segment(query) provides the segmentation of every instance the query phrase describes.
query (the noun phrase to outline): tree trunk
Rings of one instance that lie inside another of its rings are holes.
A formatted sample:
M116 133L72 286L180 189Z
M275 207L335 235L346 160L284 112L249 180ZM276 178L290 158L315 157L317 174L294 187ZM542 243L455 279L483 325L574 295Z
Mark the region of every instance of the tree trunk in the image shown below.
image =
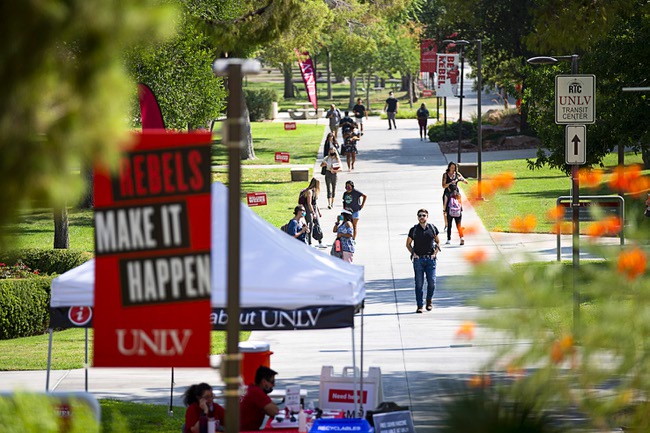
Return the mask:
M286 64L282 63L280 67L284 80L284 98L295 98L294 87L292 73L292 68L291 64Z
M371 74L369 73L367 78L366 93L366 109L369 113L371 109L370 104L370 91L369 91L371 83Z
M93 173L93 169L86 166L82 168L81 174L84 178L85 186L85 192L83 197L79 205L83 209L92 209L94 202L94 196Z
M327 100L331 100L333 96L332 89L332 78L331 57L331 53L329 49L326 49L326 58L327 80Z
M414 94L412 75L410 74L406 74L405 76L407 83L407 87L409 103L409 107L413 109L413 98Z
M401 81L400 92L408 92L409 82L409 76L407 75L401 75Z
M246 100L242 101L244 110L244 131L243 143L241 151L241 159L246 160L257 159L254 151L249 111L245 101Z
M646 169L650 168L650 149L647 145L643 145L641 149L642 158L644 165L644 169ZM624 144L622 143L618 145L620 146L624 146Z
M352 76L350 76L350 95L349 100L348 109L350 109L355 105L356 93L356 77Z
M55 208L53 213L54 221L54 249L69 249L68 217L67 207L65 205L60 208Z

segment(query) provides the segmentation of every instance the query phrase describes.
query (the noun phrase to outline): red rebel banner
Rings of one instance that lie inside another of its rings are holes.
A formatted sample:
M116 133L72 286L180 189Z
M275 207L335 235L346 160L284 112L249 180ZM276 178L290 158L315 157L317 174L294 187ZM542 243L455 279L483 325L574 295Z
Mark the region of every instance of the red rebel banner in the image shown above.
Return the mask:
M290 159L290 153L288 152L275 152L275 162L288 163L289 163Z
M136 134L136 146L121 155L116 174L96 166L94 178L95 204L95 236L94 353L94 367L209 367L210 346L211 278L211 133L176 133L157 130Z
M247 193L247 202L249 207L267 205L267 196L265 192L255 192L253 193Z
M284 122L284 130L296 130L296 122Z
M308 52L301 53L297 50L295 50L296 54L298 57L298 63L309 100L312 104L316 111L318 107L317 97L316 80L314 65Z
M432 73L436 72L436 61L437 47L435 41L432 39L424 39L421 41L420 52L420 72L427 72Z
M443 54L437 54L437 71L436 96L443 97L453 97L458 93L459 69L459 54Z

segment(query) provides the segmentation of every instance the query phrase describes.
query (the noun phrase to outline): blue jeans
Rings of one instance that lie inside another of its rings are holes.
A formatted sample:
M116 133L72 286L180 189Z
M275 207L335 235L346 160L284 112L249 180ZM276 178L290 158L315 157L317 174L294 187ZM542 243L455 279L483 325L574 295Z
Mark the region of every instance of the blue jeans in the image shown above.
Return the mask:
M427 283L427 300L431 299L434 293L436 281L436 259L424 258L413 259L413 265L415 276L415 290L416 302L418 307L423 307L423 290L424 276L426 273Z

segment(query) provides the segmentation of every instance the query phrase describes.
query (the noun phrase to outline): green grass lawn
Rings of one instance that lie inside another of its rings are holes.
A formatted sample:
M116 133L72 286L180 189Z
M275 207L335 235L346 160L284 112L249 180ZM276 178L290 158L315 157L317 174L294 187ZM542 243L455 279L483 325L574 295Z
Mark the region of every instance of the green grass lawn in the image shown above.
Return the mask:
M515 176L515 183L509 191L498 193L485 202L478 203L475 207L477 212L483 223L489 231L510 232L510 221L517 216L534 215L537 219L537 226L534 231L538 233L551 233L554 224L546 218L547 212L555 206L558 197L570 195L571 179L560 170L545 168L533 171L529 170L525 159L518 160L483 162L483 178L487 179L499 173L506 172L512 172ZM600 188L594 189L580 188L580 195L605 195L616 194L607 185L608 176L605 176ZM609 154L604 161L606 173L617 165L617 154ZM627 153L625 157L626 165L642 162L641 156ZM626 197L626 208L630 200L639 200ZM588 224L581 224L581 231L585 230ZM650 175L650 170L644 170L643 175Z
M7 340L0 340L0 371L44 370L47 366L48 334ZM55 332L53 336L52 369L61 370L82 368L84 361L84 351L85 341L83 329L75 328ZM226 331L211 331L211 354L221 354L226 352ZM92 363L93 330L89 328L89 350L90 362ZM240 341L245 341L250 337L250 332L241 332Z
M169 416L168 412L169 406L152 404L134 403L105 399L107 400L100 400L100 405L102 414L101 425L101 432L108 432L151 433L179 433L184 422L185 411L185 407L173 407L173 416Z

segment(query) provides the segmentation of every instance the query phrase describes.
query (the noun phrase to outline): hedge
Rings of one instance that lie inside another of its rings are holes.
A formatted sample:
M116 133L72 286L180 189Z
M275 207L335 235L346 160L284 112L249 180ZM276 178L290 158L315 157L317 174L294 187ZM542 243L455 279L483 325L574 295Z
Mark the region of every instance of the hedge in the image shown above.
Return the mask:
M8 265L13 265L19 260L33 270L37 270L42 274L61 274L80 265L94 257L92 254L81 250L59 249L35 249L28 249L16 250L5 252L0 252L0 261Z
M0 280L0 340L10 339L35 335L44 333L49 323L50 286L53 277L37 277L33 278Z
M446 127L447 134L445 136L445 128L444 123L440 122L430 127L428 131L428 136L430 141L435 142L446 141L458 139L458 122L448 123ZM462 124L462 139L472 138L473 140L476 136L476 126L473 122L463 121Z
M272 118L272 102L278 102L278 95L273 89L245 89L244 94L250 117L250 121L259 121Z

